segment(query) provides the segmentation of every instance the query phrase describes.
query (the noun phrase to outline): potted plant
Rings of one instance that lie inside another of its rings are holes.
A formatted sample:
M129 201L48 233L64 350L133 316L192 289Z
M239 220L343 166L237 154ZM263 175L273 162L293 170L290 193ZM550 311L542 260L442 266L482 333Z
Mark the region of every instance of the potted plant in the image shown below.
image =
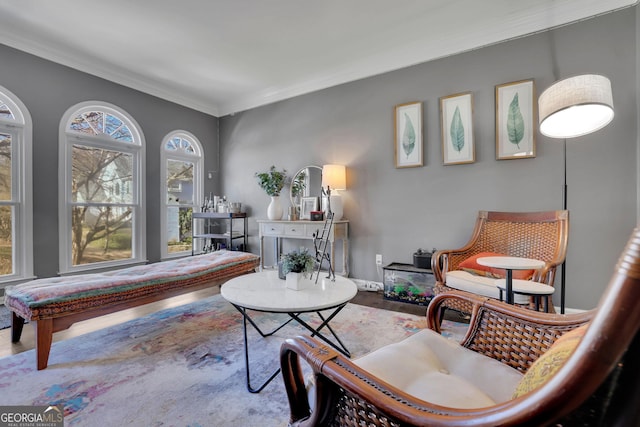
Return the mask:
M267 215L270 220L278 220L282 218L283 210L279 198L280 193L286 181L286 170L278 171L273 164L267 172L255 173L255 175L261 188L271 197L271 201L267 210Z
M295 290L299 290L303 288L301 281L300 274L303 278L307 278L307 275L313 271L315 261L315 257L309 254L307 248L299 251L292 251L281 256L282 268L283 274L286 274L287 287Z

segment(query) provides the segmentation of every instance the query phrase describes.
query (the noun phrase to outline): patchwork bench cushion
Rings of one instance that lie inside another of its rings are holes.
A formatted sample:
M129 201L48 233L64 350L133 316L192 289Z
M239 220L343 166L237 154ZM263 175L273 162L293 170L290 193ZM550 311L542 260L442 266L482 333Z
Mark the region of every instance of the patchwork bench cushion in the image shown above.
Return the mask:
M44 278L8 287L5 293L5 305L11 310L24 319L35 320L67 315L97 307L130 300L181 288L187 288L203 281L218 280L233 277L253 269L259 264L259 256L250 253L230 251L217 251L211 253L106 272L59 277Z

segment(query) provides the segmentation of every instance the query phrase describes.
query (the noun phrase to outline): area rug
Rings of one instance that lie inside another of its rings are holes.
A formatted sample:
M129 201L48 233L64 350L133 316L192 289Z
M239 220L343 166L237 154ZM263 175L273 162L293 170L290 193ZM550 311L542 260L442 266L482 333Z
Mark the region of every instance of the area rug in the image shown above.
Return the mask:
M11 313L6 306L0 304L0 330L3 329L10 327L11 323Z
M276 378L260 394L250 394L246 389L241 315L218 294L194 303L162 311L134 320L53 344L47 370L35 370L35 355L33 350L0 359L0 405L63 405L65 410L65 426L233 426L252 427L287 426L288 406L281 377ZM330 323L355 358L388 343L401 340L425 326L423 317L352 304L348 304ZM306 333L301 327L290 324L271 337L262 338L252 329L249 336L252 382L258 385L278 364L278 351L283 338ZM284 315L256 313L255 319L265 331L281 323ZM455 335L464 331L465 326L446 321L443 325L447 335Z

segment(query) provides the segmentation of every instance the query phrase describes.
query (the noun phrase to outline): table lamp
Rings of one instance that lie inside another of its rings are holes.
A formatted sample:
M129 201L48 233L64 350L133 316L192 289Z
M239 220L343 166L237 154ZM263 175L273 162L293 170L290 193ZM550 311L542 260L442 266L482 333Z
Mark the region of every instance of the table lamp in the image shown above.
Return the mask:
M333 212L334 216L333 220L341 220L343 213L343 206L342 199L337 190L342 190L346 189L346 169L344 165L328 164L323 166L322 175L322 182L323 192L326 193L328 201L328 212Z
M563 209L567 210L567 171L566 138L574 138L592 133L604 127L611 122L614 116L611 83L608 78L600 75L589 74L572 77L558 81L544 91L540 96L538 102L540 132L545 136L563 139L564 175L563 200ZM565 308L565 277L566 263L563 261L561 276L561 313L564 314Z

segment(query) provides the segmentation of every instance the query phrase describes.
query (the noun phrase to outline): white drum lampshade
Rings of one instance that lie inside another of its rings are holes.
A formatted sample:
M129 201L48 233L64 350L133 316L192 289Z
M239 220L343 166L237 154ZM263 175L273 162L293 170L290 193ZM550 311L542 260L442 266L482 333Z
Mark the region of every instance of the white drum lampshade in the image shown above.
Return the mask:
M329 203L330 209L334 214L334 220L340 220L343 215L343 206L342 199L337 190L342 190L346 189L346 167L343 165L329 164L327 165L323 165L322 176L322 186L327 188L329 195Z
M543 135L555 138L572 138L582 136L596 131L604 127L612 121L614 114L611 85L610 80L606 77L600 75L589 74L572 77L558 81L544 91L538 99L540 131Z

